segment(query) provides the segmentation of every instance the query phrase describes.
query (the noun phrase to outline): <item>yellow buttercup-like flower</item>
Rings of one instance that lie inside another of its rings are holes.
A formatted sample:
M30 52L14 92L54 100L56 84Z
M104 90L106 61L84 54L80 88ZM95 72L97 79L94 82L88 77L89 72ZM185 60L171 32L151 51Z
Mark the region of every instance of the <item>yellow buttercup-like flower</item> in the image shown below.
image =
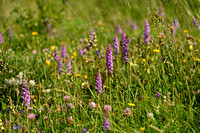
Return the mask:
M190 50L193 50L193 45L191 45L189 46Z
M146 59L142 59L142 60L145 64L146 60Z
M134 63L130 62L130 66L133 66L133 64Z
M83 57L83 58L86 62L88 59L87 57Z
M72 54L71 59L74 59L74 55L73 56Z
M169 28L172 30L175 28L172 26Z
M55 109L59 112L60 112L60 108Z
M73 52L73 56L77 57L76 56L76 52Z
M53 50L55 49L55 46L51 46L50 49Z
M87 75L84 75L84 78L87 79Z
M157 18L158 20L162 18L162 16L160 16Z
M129 106L135 106L135 104L133 103L128 103Z
M37 36L38 34L38 32L32 32L32 36Z
M188 33L189 31L188 30L184 30L184 33Z
M145 130L145 127L141 127L140 130L143 131Z
M45 63L47 66L50 66L50 61L46 60Z
M153 52L155 53L159 53L159 50L158 49L154 49Z
M75 74L75 76L79 77L81 75L79 74Z
M200 62L200 59L198 58L196 58L196 61Z
M187 61L183 60L183 64L184 63Z

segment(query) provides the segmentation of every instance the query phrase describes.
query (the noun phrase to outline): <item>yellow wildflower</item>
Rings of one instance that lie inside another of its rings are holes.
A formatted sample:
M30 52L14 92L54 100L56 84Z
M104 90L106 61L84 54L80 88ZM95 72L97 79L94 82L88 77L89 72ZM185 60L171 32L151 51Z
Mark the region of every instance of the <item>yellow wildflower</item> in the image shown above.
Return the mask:
M147 73L150 74L150 69L147 69Z
M159 39L162 39L164 37L161 35L159 35Z
M135 106L135 104L133 103L128 103L129 106Z
M35 99L33 99L33 100L35 104L37 100Z
M153 52L158 53L159 53L159 50L158 49L154 49Z
M142 60L145 64L146 60L146 59L142 59Z
M50 61L46 60L45 63L48 67L50 65Z
M81 75L79 74L75 74L75 76L79 77Z
M196 61L200 62L200 59L198 58L196 58Z
M190 50L193 50L193 45L191 45L189 46Z
M53 50L55 49L55 46L51 46L50 49Z
M54 76L54 73L51 73L51 76Z
M48 59L50 56L50 54L47 54Z
M133 66L133 64L134 63L130 62L130 66Z
M32 36L37 36L38 34L38 32L32 32Z
M6 129L3 127L3 123L1 118L0 121L0 129L2 130Z
M73 52L73 56L77 57L76 56L76 52Z
M188 30L184 30L184 33L188 33L189 31Z
M195 57L191 57L194 59L195 61Z
M34 95L30 95L31 99L34 99L35 96Z
M143 131L145 130L145 127L141 127L140 130Z
M187 61L183 60L183 64L184 63Z
M112 116L115 116L115 113L113 113Z
M172 30L175 28L172 26L169 28Z
M67 75L72 75L69 73L67 73Z
M66 59L64 57L63 62L66 62Z
M87 57L83 57L83 58L86 62L88 59Z
M84 78L87 79L87 75L84 75Z
M71 59L74 59L74 56L72 54Z
M60 112L60 108L55 109L59 112Z
M56 97L54 97L53 100L56 100Z
M72 40L72 44L76 43L74 42L76 41Z
M87 42L88 42L88 38L84 38L84 41Z
M91 100L91 99L89 99L88 101L90 104Z
M83 81L82 86L85 86L86 84L86 82L84 82Z
M157 18L158 20L162 18L162 16L160 16Z

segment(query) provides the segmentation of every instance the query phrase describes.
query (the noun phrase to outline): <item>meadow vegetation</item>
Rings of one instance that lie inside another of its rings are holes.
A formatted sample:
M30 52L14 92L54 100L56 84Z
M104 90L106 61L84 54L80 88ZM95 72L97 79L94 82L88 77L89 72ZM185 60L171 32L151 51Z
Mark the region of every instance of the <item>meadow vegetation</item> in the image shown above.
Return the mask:
M129 133L134 132L200 132L200 11L200 0L86 0L0 0L0 132L74 132L125 132Z

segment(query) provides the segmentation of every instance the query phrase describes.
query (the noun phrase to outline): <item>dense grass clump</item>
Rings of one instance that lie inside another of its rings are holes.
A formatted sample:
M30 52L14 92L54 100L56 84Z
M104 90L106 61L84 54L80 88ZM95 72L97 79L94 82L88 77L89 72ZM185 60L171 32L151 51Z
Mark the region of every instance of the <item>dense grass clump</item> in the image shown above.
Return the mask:
M129 132L200 132L200 56L199 52L200 46L200 1L196 0L191 1L181 0L168 1L164 0L158 1L154 0L150 1L144 0L133 1L125 0L91 0L87 1L79 0L74 1L66 0L61 1L49 0L26 0L22 1L2 0L0 2L0 76L0 132Z

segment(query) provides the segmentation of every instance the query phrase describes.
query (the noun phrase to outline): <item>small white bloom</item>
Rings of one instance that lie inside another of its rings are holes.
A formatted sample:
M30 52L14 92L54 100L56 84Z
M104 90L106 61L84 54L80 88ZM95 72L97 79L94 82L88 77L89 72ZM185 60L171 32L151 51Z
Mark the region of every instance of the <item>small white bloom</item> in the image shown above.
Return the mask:
M147 116L149 118L153 118L153 113L148 113Z
M23 77L23 73L21 71L19 74L19 78L22 79Z
M96 109L96 103L92 102L90 102L89 107L90 110L94 109L95 107Z
M34 80L30 80L29 83L32 87L33 86L35 85L35 81Z

